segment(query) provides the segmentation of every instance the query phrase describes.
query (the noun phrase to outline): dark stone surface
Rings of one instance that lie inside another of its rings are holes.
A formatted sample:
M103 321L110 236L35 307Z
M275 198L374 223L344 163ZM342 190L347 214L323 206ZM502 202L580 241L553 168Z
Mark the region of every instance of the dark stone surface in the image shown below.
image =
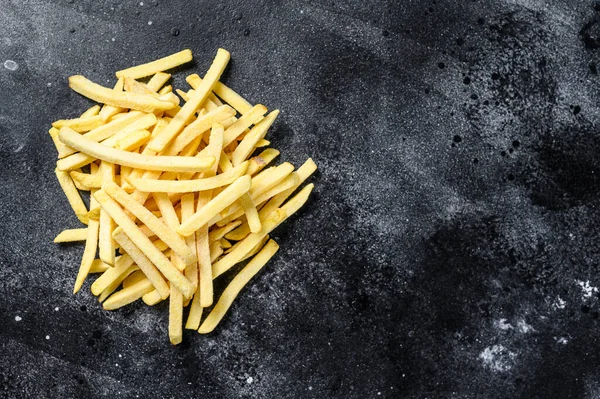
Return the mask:
M599 296L600 141L599 120L600 6L590 1L387 1L197 2L154 0L134 1L3 0L0 11L0 397L119 397L394 398L596 398L600 396ZM90 103L68 89L66 77L80 73L106 86L114 82L113 71L188 47L194 51L196 64L178 73L174 83L181 88L186 72L204 73L219 45L232 52L232 62L223 80L250 100L283 111L269 138L286 159L298 165L311 155L320 167L315 192L309 206L275 233L282 250L242 293L217 331L207 337L186 331L183 344L172 348L167 339L167 308L137 304L115 312L104 312L85 284L81 294L71 295L82 246L55 246L51 240L60 230L78 226L54 177L55 150L46 132L53 119L76 116ZM7 59L19 64L15 71L2 66Z

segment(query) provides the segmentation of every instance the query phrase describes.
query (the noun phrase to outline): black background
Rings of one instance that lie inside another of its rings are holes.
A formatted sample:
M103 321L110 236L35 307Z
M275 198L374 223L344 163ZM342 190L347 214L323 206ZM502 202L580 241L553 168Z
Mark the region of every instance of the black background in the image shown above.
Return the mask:
M401 398L594 398L600 396L598 286L600 180L599 81L596 64L600 61L600 5L587 1L379 1L199 2L155 0L133 1L3 0L0 5L0 397L119 397ZM115 84L114 71L190 47L196 62L174 74L175 87L186 88L184 77L189 73L204 74L219 46L231 51L232 61L222 80L252 102L283 111L268 137L282 152L280 159L299 165L311 156L321 169L312 180L317 187L307 207L273 234L282 249L241 294L218 329L208 337L186 331L183 344L172 348L167 337L167 306L135 304L115 312L104 312L85 284L80 294L71 295L83 246L56 246L51 240L61 229L79 227L54 177L55 150L47 132L52 120L77 116L91 103L68 89L66 77L78 73L107 86ZM19 64L14 72L1 65L8 59Z

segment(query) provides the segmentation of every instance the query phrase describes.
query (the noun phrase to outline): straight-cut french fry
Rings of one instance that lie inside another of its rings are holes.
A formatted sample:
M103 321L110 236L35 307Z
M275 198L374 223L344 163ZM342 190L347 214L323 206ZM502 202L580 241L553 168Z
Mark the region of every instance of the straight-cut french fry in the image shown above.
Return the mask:
M79 133L87 132L99 127L103 125L104 123L100 116L93 116L91 117L83 117L74 119L66 120L59 120L52 123L52 126L59 129L64 127L68 127L75 131Z
M186 296L191 296L193 293L193 286L185 277L166 257L162 252L158 250L146 236L139 229L131 220L114 200L107 194L100 189L94 195L104 210L106 209L115 222L120 226L125 233L140 250L161 272L166 278Z
M194 214L195 210L195 195L191 193L182 196L181 201L181 220L182 222L190 218ZM198 284L198 270L197 259L196 261L186 266L184 274L196 288ZM195 253L196 253L196 244L195 235L191 235L185 238L185 241L189 249Z
M231 184L245 174L248 164L243 163L228 171L215 176L200 179L188 180L171 180L139 179L127 179L132 186L136 189L143 192L185 193L211 190L215 188L225 186Z
M171 77L170 73L158 72L157 73L153 75L151 79L148 81L147 86L151 91L157 92L164 86Z
M105 104L101 109L99 114L103 121L106 122L112 117L127 110L125 108L108 105ZM124 79L120 78L115 85L113 89L116 92L122 92L124 87Z
M204 321L198 331L203 334L213 331L229 308L241 290L262 268L274 255L278 251L279 247L275 241L270 240L256 256L238 273L226 288L209 315Z
M201 85L196 90L193 96L185 104L177 114L163 130L148 143L147 148L156 152L161 152L183 128L185 124L189 119L199 108L208 96L213 86L219 79L229 61L230 55L226 50L219 49L216 56Z
M231 161L234 166L244 162L254 150L260 140L264 138L267 132L279 114L279 110L275 110L270 113L259 122L247 133L242 141L238 145L236 149L233 153Z
M216 196L203 207L196 212L192 217L182 224L178 230L179 235L187 236L193 234L196 230L208 222L220 212L238 199L242 195L246 193L250 189L251 181L250 176L244 175L238 179L224 190Z
M98 297L98 301L102 303L109 296L114 292L129 275L133 273L139 269L137 265L133 265L128 267L124 272L120 274L102 291Z
M102 273L109 269L111 267L103 262L99 259L95 259L92 263L92 264L89 271L90 274L98 273Z
M117 78L126 77L137 79L149 76L166 70L171 69L191 61L193 59L191 50L187 49L179 52L148 63L132 67L116 72Z
M74 294L78 292L83 284L84 281L88 274L95 257L98 245L99 231L99 220L89 219L86 241L85 247L80 266L76 279L73 292ZM93 196L90 200L90 209L99 206Z
M76 229L70 229L64 230L55 237L54 243L63 243L70 242L85 241L87 238L87 228L80 228Z
M246 193L240 197L239 201L242 208L244 212L251 231L253 233L258 233L261 229L261 223L256 207L248 193Z
M103 304L103 308L106 310L115 310L139 299L145 294L153 290L153 284L147 279L138 282L133 285L123 289L115 293L106 299Z
M68 173L73 180L75 184L78 184L87 189L96 188L101 188L102 178L100 174L96 174L92 175L93 174L84 173L76 171L72 171Z
M61 171L56 168L55 173L60 185L67 198L69 203L75 214L82 223L87 224L88 222L86 215L88 211L75 186L68 172Z
M105 263L114 267L115 259L116 246L112 236L112 234L115 228L115 224L111 217L105 210L101 209L99 219L99 239L98 246L99 258ZM102 160L98 175L100 175L102 179L102 186L104 187L109 183L114 183L115 179L115 165Z
M114 183L108 183L104 188L107 194L111 196L116 201L122 205L125 209L134 215L151 230L180 256L186 265L196 261L195 253L188 247L184 239L177 234L174 228L170 228L162 222L142 205L136 201L120 187ZM167 199L168 203L172 209L172 203ZM155 200L158 198L155 195Z
M225 131L224 138L224 147L226 147L232 143L235 140L248 128L253 124L255 124L260 121L267 112L267 108L263 105L257 104L247 113L240 118L234 123Z
M215 241L219 240L224 237L230 232L232 231L242 224L242 221L238 220L236 220L222 227L215 229L212 230L209 234L209 242L211 243Z
M150 96L124 92L118 92L108 88L104 87L93 82L80 75L76 75L69 77L69 86L75 91L82 95L95 101L117 107L126 108L147 112L164 111L173 108L175 104L157 99Z
M155 288L154 290L142 296L142 299L146 305L151 306L153 306L161 302L163 299L160 294Z
M252 176L256 174L262 170L266 166L276 158L280 153L277 149L269 148L263 150L259 155L254 157L249 160L249 166L246 174Z
M61 131L59 135L60 140L69 146L95 158L120 165L149 170L184 172L200 172L209 169L214 162L214 158L204 157L182 157L160 156L151 156L128 152L111 148L88 139L73 132Z
M199 305L200 309L195 309L194 318L190 321L190 325L195 325L200 323L201 308L211 306L213 301L213 288L212 265L211 249L209 243L209 229L206 224L199 227L195 232L196 248L198 261L199 275ZM197 213L203 210L210 201L212 197L212 191L200 192L197 205ZM190 220L193 215L185 219L184 223Z
M97 104L91 107L80 115L81 118L92 117L98 115L101 108L100 105Z
M252 105L242 97L224 84L220 82L216 82L212 90L222 99L227 103L237 110L239 113L243 115L249 112L252 107ZM186 80L194 89L198 88L202 82L202 80L196 73L187 77Z

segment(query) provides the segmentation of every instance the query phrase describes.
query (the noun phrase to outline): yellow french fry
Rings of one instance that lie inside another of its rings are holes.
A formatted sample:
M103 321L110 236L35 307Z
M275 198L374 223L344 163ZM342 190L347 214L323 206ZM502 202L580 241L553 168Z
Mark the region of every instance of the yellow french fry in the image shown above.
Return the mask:
M98 242L99 257L103 262L114 267L115 261L116 246L112 236L112 234L116 226L110 215L106 211L101 209L99 219L99 244ZM114 183L115 179L115 165L104 161L101 161L100 168L98 175L100 175L102 180L102 186L104 187L109 183Z
M159 59L151 62L132 67L122 70L116 72L117 78L128 77L135 79L143 78L163 71L171 69L191 61L193 58L191 50L187 49L179 52Z
M64 243L69 242L86 241L87 237L87 228L80 228L76 229L70 229L64 230L55 237L54 243Z
M167 73L162 72L158 72L148 81L147 85L149 89L155 92L158 92L167 82L171 77L171 75Z
M145 294L152 291L154 289L152 283L148 279L144 279L129 287L123 289L113 294L105 300L102 307L106 310L115 310L139 299Z
M66 196L69 203L75 214L79 219L82 223L87 224L88 222L87 218L83 216L86 215L88 211L83 201L80 196L78 191L73 182L68 172L61 171L56 168L55 173L60 185Z
M234 108L241 114L243 115L247 113L252 109L252 105L242 97L231 89L222 83L218 82L213 86L213 91L226 102ZM202 82L202 80L196 73L187 77L186 80L194 89L198 88Z
M203 334L213 331L225 314L239 293L243 288L262 268L274 255L278 251L279 247L275 241L270 240L260 252L238 273L225 289L214 308L202 324L198 331Z
M67 120L59 120L52 123L52 126L59 129L64 127L68 127L75 131L79 133L87 132L97 128L103 125L104 123L100 116L96 115L98 116L85 117Z
M258 156L254 157L249 160L249 166L246 174L253 176L259 172L277 157L281 153L277 150L272 148L268 148L263 151Z
M113 117L118 114L126 111L126 108L118 107L104 104L100 111L99 115L104 122L106 122ZM122 92L124 87L124 79L120 78L115 85L113 89L116 92Z
M153 306L161 302L163 299L160 295L160 294L155 288L154 290L142 296L142 299L146 305L151 306Z
M266 107L260 104L257 104L247 113L241 117L226 130L224 136L224 147L228 146L232 143L248 128L252 125L258 123L268 111Z
M240 197L239 201L242 208L246 216L247 222L249 226L252 233L258 233L261 229L261 222L255 205L248 192ZM225 248L229 247L223 246Z
M268 130L272 125L279 113L279 110L275 110L270 113L259 122L247 133L242 141L238 145L232 156L232 164L235 166L245 161L252 153L260 140L264 138Z
M99 104L98 106L97 104L91 107L80 115L81 118L92 117L98 115L101 108Z

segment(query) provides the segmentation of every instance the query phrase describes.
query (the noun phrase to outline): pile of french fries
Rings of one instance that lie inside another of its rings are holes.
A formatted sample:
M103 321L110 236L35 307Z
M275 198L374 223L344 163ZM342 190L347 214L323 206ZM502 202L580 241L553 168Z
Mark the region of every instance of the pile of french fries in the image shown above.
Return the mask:
M270 145L264 137L279 113L278 109L270 112L261 104L253 105L219 81L230 57L227 51L220 49L203 79L194 73L185 79L191 88L186 92L167 85L170 75L164 71L192 61L192 52L186 50L152 62L116 72L118 80L113 89L100 86L81 76L70 76L69 85L75 92L103 105L94 105L78 118L55 121L49 132L58 152L56 176L75 214L86 227L64 230L54 239L57 243L86 241L73 292L78 292L88 274L101 273L90 287L106 310L116 309L140 299L151 306L169 298L169 339L174 344L181 343L184 307L190 306L185 327L205 334L214 330L240 291L277 251L279 246L268 234L304 205L313 188L311 183L295 193L305 180L315 172L316 164L310 158L297 170L290 163L264 168L280 154L278 150L269 147L252 157L258 149ZM250 258L224 290L214 306L213 280ZM80 191L90 191L89 210L80 195ZM210 313L202 320L203 309L212 307ZM145 84L139 79L150 77Z

